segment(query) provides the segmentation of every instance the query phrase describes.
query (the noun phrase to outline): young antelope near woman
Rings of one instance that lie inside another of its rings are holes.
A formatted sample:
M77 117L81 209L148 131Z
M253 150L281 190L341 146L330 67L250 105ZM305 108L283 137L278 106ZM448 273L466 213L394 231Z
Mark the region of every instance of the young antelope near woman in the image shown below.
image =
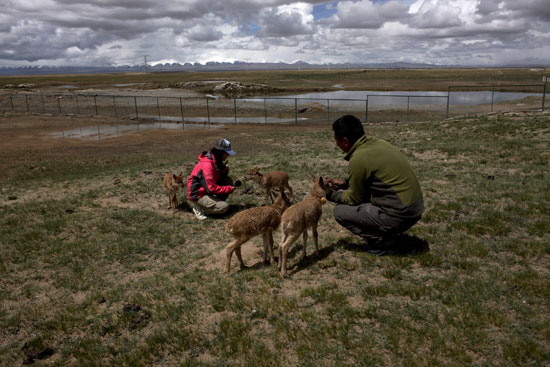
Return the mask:
M272 188L278 187L281 192L284 192L284 188L288 189L292 197L292 200L295 201L295 198L292 189L289 184L289 176L287 172L279 171L270 172L263 174L259 172L259 168L255 167L255 168L248 170L245 176L246 179L255 181L262 187L266 189L266 205L269 205L269 202L268 202Z
M286 268L288 252L290 246L301 234L303 237L303 259L306 255L306 244L308 236L307 230L311 227L315 248L315 254L319 256L317 226L322 214L322 205L326 202L325 195L330 190L329 186L324 184L322 176L317 179L313 178L313 184L312 193L303 200L287 209L283 214L281 218L281 226L283 233L282 243L279 247L279 259L278 264L282 277L286 276Z
M277 197L274 203L270 206L265 206L252 208L239 212L227 221L225 230L235 238L226 248L226 263L225 272L229 274L232 255L234 251L240 263L240 268L244 269L245 265L242 259L241 252L241 245L257 235L262 234L263 244L263 261L267 264L267 252L269 248L271 263L274 263L273 236L273 232L280 224L282 213L290 206L290 202L284 193L280 193Z
M176 194L179 188L183 187L184 185L182 174L176 175L171 173L167 173L163 178L163 182L166 189L169 200L169 204L171 209L176 210L178 205Z

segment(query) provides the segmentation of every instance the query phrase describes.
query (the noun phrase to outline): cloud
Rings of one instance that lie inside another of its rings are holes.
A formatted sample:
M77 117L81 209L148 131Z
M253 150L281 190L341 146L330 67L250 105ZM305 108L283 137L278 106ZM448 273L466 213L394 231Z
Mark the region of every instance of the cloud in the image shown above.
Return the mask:
M408 17L407 10L408 8L396 1L391 1L380 5L374 3L369 0L363 0L359 1L342 1L337 4L337 13L333 18L335 28L346 28L350 29L357 28L368 28L373 29L381 27L385 22Z
M224 33L211 27L203 24L204 25L197 25L191 28L187 33L187 35L190 40L201 42L209 42L216 41L222 38Z
M229 61L233 60L294 62L298 59L314 63L406 61L472 65L479 62L487 65L528 60L550 64L550 7L547 0L405 0L383 1L373 0L311 1L269 0L166 0L161 3L151 0L0 0L0 64L74 64L85 65L141 63L145 54L150 62L157 60L173 60L181 62Z
M463 9L459 2L445 1L435 1L429 2L425 1L420 7L416 13L409 20L408 24L415 28L426 29L440 29L456 27L466 23L467 19L463 19Z
M524 0L520 1L502 0L480 0L477 9L479 15L489 18L496 18L498 17L503 19L526 18L541 20L546 22L550 21L550 7L547 0Z
M310 4L298 3L287 6L282 6L275 8L270 8L264 11L260 16L258 24L260 29L257 33L257 37L287 37L297 35L310 34L314 31L313 22L314 18L312 14L313 7Z

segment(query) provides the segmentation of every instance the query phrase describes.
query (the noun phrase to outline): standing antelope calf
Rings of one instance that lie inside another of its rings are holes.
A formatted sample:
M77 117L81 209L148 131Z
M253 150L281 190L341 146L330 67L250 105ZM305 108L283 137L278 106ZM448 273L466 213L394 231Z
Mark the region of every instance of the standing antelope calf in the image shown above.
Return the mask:
M279 188L281 192L284 192L284 188L288 189L292 197L292 200L295 201L295 198L292 189L288 183L289 179L288 173L282 171L278 171L270 172L264 174L260 173L258 168L256 166L255 168L248 170L245 176L246 179L252 180L256 182L261 186L266 189L266 205L269 205L268 199L270 195L272 188L277 187Z
M305 259L306 253L306 244L308 236L307 231L311 227L315 248L315 254L319 256L317 226L322 214L322 205L326 202L325 195L330 190L329 186L324 184L322 176L317 179L313 178L313 185L311 194L302 201L288 208L283 214L281 220L281 226L283 233L282 243L279 247L279 260L278 264L282 277L286 276L286 268L288 252L290 246L301 234L303 237L303 256Z
M282 214L290 205L289 201L284 192L278 195L274 203L270 206L265 206L252 208L239 212L227 221L225 230L235 238L226 248L226 263L225 272L229 274L232 255L234 251L240 263L241 270L245 267L241 254L241 245L253 237L262 234L263 244L263 260L267 263L267 251L269 250L272 264L274 262L273 239L273 231L279 226Z
M178 189L184 186L183 178L181 173L177 175L170 173L165 174L163 181L166 188L169 200L169 204L171 209L177 209L178 203L176 193Z

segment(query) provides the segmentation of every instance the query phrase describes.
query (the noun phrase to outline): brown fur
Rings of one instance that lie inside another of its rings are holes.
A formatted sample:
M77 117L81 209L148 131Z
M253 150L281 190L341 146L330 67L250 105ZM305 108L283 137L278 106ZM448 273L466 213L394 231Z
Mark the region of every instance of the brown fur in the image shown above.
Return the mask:
M283 214L281 220L281 227L283 232L283 236L279 250L279 266L282 277L286 276L286 266L289 247L300 235L303 235L303 256L305 259L306 253L306 244L308 236L307 229L311 227L315 248L315 254L319 256L317 226L322 214L322 206L325 201L323 200L325 195L330 189L323 181L322 177L313 180L313 184L312 193L303 200L287 209Z
M272 188L277 187L280 189L281 193L284 192L284 188L288 189L292 197L292 200L295 201L295 198L292 189L289 184L289 176L287 172L279 171L269 172L264 174L260 173L258 168L256 166L255 168L248 170L244 178L257 182L261 186L266 189L266 205L269 205L269 199L271 192Z
M267 251L269 250L272 264L274 262L273 239L273 231L279 226L281 219L281 215L290 205L288 199L284 193L280 193L277 197L274 203L270 206L265 206L247 209L236 214L226 222L226 232L230 233L235 239L226 247L226 263L225 272L229 274L232 255L234 251L240 263L241 270L245 267L241 254L241 245L257 235L262 234L263 244L264 249L263 256L264 262L267 262Z
M178 202L177 200L176 193L178 189L184 186L183 178L181 173L177 175L171 173L167 173L164 177L163 182L166 189L169 200L169 204L171 209L176 210L178 206Z

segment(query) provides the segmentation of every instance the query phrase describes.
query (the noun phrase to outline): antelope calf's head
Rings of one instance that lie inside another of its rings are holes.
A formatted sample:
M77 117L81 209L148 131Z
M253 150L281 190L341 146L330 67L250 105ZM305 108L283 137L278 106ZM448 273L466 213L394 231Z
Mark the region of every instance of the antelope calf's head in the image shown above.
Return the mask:
M259 169L258 167L254 167L256 168L249 169L245 175L245 179L249 180L253 180L256 181L260 179L262 175L259 171Z

